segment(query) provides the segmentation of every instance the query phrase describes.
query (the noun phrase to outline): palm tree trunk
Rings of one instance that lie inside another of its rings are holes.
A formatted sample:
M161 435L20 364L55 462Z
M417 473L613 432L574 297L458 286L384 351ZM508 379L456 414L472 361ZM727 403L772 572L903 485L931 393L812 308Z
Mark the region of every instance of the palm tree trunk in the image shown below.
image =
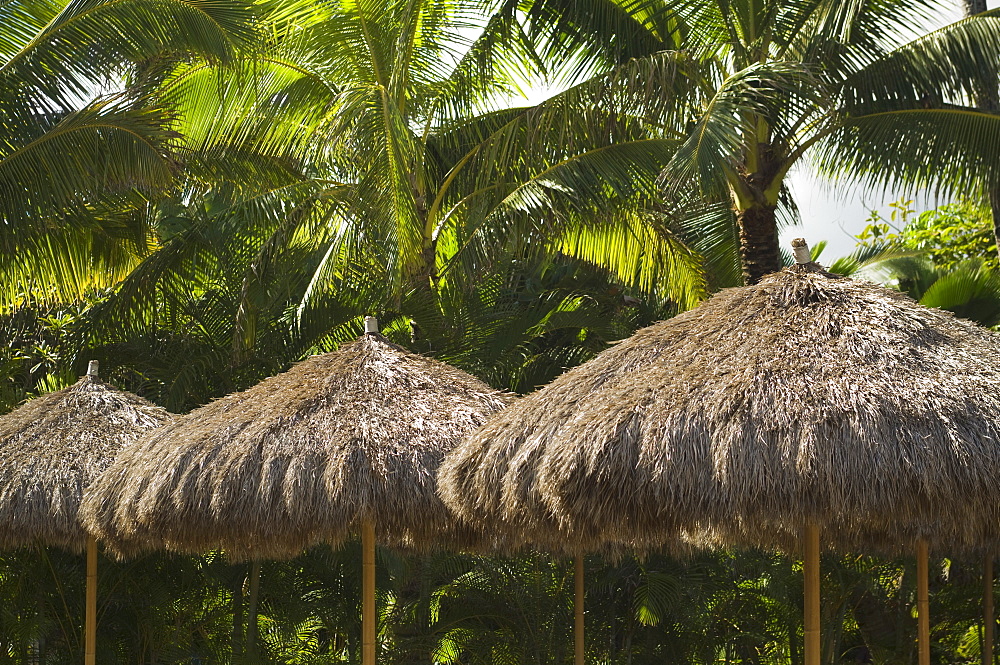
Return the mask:
M740 255L744 279L747 285L758 283L766 275L778 271L782 268L778 242L775 207L766 205L755 204L746 209L739 211L737 220L739 229Z
M1000 186L993 185L989 189L988 194L992 216L994 236L998 253L998 258L1000 258Z
M244 662L244 636L243 593L244 579L241 574L237 578L233 591L233 625L231 647L232 652L231 661L234 665L238 665Z
M802 665L802 655L799 648L798 631L802 619L801 615L789 609L786 625L789 643L789 661L790 665ZM787 569L785 573L791 577L795 575L795 563L792 557L786 555L782 555L782 563ZM786 605L790 608L797 606L797 599L793 597L791 585L790 583L786 585L787 595L785 599Z
M436 238L424 237L419 255L415 256L407 267L406 277L409 282L404 286L411 289L410 296L419 305L431 305L437 302L435 291L438 281L436 261L437 255ZM430 348L421 346L425 337L416 321L411 319L410 324L411 342L414 346L414 350L430 351ZM397 299L401 299L402 294L397 294ZM402 303L397 301L398 307Z
M416 174L411 173L410 177L413 199L421 227L422 239L419 255L408 258L407 275L410 281L410 286L415 288L419 291L430 291L436 286L438 279L436 261L437 256L436 239L428 226L428 210L426 204L426 192L418 185Z
M247 613L246 638L246 647L245 652L248 663L256 665L258 658L258 616L260 573L260 560L254 560L250 567L249 593Z
M1000 257L1000 183L987 183L987 194L992 215L994 235L997 245L998 257ZM995 85L983 85L975 94L975 102L980 109L989 113L997 113L1000 108L1000 99ZM987 11L986 0L962 0L966 18Z
M987 5L986 0L963 0L966 16L971 16L975 14L983 12L987 10Z

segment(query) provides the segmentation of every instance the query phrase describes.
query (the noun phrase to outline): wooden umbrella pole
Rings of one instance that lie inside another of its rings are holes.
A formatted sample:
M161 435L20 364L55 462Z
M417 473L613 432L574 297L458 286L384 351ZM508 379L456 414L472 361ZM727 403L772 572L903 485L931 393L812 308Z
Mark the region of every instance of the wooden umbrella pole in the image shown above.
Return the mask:
M87 567L86 586L85 631L85 665L95 665L96 661L97 585L97 546L96 539L92 536L88 536L86 546Z
M820 628L820 529L816 524L807 523L804 529L804 559L803 563L804 585L804 665L820 665L821 653Z
M922 539L917 542L917 600L918 622L918 665L930 665L929 611L928 590L928 542Z
M97 545L95 537L88 535L86 542L87 574L86 579L85 616L85 665L95 665L96 659L96 625L97 619L96 614L97 608L96 604L97 592ZM98 360L90 360L88 365L87 376L97 379L98 375L99 364Z
M983 595L983 608L984 616L982 654L982 665L993 665L993 647L995 619L994 612L993 587L994 582L993 559L992 554L988 554L984 557L983 568L983 580L984 584Z
M362 665L375 665L375 637L376 633L375 592L375 543L374 526L372 522L366 520L362 525L363 575L362 630Z
M574 566L575 570L574 629L574 645L575 665L584 665L585 634L584 629L584 559L582 555L575 558Z

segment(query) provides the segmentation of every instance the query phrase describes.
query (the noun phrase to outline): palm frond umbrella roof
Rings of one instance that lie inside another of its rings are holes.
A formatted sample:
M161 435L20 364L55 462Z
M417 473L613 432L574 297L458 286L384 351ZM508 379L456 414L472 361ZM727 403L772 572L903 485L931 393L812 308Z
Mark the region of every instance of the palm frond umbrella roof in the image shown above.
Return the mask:
M365 521L372 521L382 542L420 547L444 541L455 544L464 537L437 496L435 474L445 452L511 399L457 368L407 351L374 332L331 353L315 356L242 392L218 400L196 410L124 452L92 488L81 512L88 527L113 550L121 554L162 547L187 553L222 548L230 558L287 558L318 542L338 543Z
M512 537L559 541L567 551L584 551L613 543L642 547L676 539L683 531L740 534L757 545L779 546L806 521L829 526L845 545L864 542L865 528L879 541L916 538L945 523L951 536L971 545L1000 528L1000 335L915 302L895 290L826 273L816 263L805 263L769 276L756 285L724 290L693 310L640 331L497 415L448 456L439 473L443 500L465 519L508 527Z
M96 363L91 363L91 372L70 387L37 397L0 418L0 547L12 548L37 544L52 545L79 551L85 546L86 534L78 518L78 512L84 490L106 469L118 452L146 433L170 421L172 414L135 395L118 390L96 377Z
M978 519L973 521L927 517L908 522L869 518L865 519L835 516L823 522L822 538L826 547L846 553L861 553L894 557L913 555L916 543L923 540L931 550L941 556L975 557L1000 553L1000 512L996 507L984 505ZM772 521L765 522L733 524L733 521L704 528L685 530L672 550L678 552L727 547L764 547L790 552L801 553L802 539L801 523Z

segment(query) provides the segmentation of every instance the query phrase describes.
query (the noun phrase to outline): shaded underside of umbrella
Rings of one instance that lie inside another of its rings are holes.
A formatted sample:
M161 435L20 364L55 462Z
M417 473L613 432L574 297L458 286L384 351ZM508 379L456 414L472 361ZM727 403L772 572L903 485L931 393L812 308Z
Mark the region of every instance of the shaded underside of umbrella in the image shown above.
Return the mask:
M888 557L911 556L921 543L926 544L930 552L940 556L974 558L1000 554L1000 514L989 518L984 511L982 522L970 523L965 521L927 520L915 523L875 524L871 520L829 519L823 524L822 532L824 549L846 554L863 553ZM745 523L737 526L733 520L723 526L684 530L680 538L692 551L729 547L766 548L797 555L802 555L801 524ZM683 551L673 545L672 552Z
M449 455L440 473L442 497L465 519L482 521L535 540L556 532L567 550L584 551L610 542L641 548L676 539L684 529L715 528L721 533L745 533L756 545L783 546L782 532L796 533L804 522L826 527L849 543L865 528L884 539L918 537L938 523L962 524L962 540L972 543L996 527L1000 465L1000 336L946 313L921 306L897 291L828 274L814 263L772 274L757 285L725 290L691 311L643 330L503 411Z
M465 372L398 347L377 334L368 334L335 352L311 357L284 373L198 409L124 452L88 494L82 513L84 521L119 555L160 547L191 553L220 547L233 559L287 558L318 542L336 543L357 530L361 523L371 523L384 543L421 547L436 543L458 544L475 536L454 527L454 519L436 495L435 473L446 451L511 400Z
M0 418L0 547L9 548L39 544L83 551L87 536L77 518L83 492L111 462L117 453L148 431L160 427L172 418L171 414L139 397L118 390L89 374L70 387L35 398Z

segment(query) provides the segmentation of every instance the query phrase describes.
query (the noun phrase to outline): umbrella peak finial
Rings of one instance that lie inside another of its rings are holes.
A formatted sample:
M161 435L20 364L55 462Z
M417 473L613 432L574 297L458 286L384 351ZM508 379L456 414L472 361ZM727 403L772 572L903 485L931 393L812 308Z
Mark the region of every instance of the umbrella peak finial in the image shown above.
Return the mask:
M806 264L812 262L811 253L808 244L804 238L795 238L790 243L793 249L793 253L797 264Z
M98 377L99 361L97 360L89 360L86 376L96 378Z
M378 322L377 318L373 316L366 316L364 320L364 330L366 334L372 334L379 333L379 329Z

